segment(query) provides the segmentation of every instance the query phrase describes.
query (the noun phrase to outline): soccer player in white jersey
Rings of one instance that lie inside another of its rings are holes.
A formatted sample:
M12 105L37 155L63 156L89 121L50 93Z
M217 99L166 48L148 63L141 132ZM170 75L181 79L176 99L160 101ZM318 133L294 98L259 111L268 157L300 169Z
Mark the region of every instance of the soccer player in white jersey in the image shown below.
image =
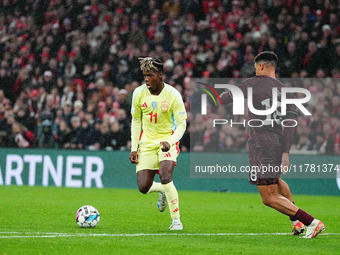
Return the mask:
M167 203L169 206L170 214L173 220L169 230L182 230L183 226L180 220L178 193L172 181L173 173L179 151L178 143L186 129L186 121L187 115L181 94L174 88L164 82L162 77L163 65L161 61L157 59L149 57L139 58L140 62L140 66L146 83L136 88L133 93L131 113L132 114L131 137L131 153L129 158L132 164L136 164L137 180L138 187L140 192L145 194L153 192L159 192L158 207L161 212L165 210ZM160 183L154 181L154 177L158 169Z

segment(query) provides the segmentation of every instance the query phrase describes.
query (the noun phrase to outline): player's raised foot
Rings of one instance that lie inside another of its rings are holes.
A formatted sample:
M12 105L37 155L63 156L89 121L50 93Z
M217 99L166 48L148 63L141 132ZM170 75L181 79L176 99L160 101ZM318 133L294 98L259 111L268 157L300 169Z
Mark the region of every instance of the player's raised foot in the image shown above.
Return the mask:
M159 197L157 205L160 212L163 212L166 208L167 204L167 200L166 195L164 190L161 192L159 192Z
M294 235L298 235L302 234L305 230L306 227L305 226L303 223L297 220L295 221L290 222L292 223L292 228L293 226L292 233Z
M308 226L307 225L306 236L305 234L304 238L314 238L319 234L325 230L325 226L320 220L314 219L312 223Z

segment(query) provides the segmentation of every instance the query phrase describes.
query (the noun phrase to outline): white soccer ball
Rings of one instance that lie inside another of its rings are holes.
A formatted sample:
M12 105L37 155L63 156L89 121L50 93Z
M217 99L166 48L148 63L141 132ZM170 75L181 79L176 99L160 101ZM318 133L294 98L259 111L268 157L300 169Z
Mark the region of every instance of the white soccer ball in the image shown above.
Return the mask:
M76 221L79 226L83 228L94 228L98 224L100 219L100 215L97 209L94 207L90 205L86 205L79 208L76 214Z

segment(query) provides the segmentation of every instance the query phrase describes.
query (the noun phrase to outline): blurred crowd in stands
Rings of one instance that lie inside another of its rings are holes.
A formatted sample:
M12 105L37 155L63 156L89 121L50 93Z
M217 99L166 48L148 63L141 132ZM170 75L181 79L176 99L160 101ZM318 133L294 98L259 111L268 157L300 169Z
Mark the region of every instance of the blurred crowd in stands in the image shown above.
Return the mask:
M339 2L334 0L173 0L166 1L146 0L73 0L2 0L0 7L0 147L126 150L130 145L130 104L133 90L144 81L139 66L138 57L152 56L161 59L164 64L164 80L175 87L182 93L188 112L190 112L190 98L193 94L190 88L192 78L242 78L254 75L253 60L258 53L267 50L275 51L279 58L277 76L283 78L323 78L322 82L303 84L315 96L310 104L313 117L299 116L299 125L293 148L299 150L313 150L329 154L340 154L340 82L335 78L340 78L340 41ZM209 145L218 132L219 151L241 151L246 149L247 130L214 130L201 124L199 117L189 114L187 131L182 140L182 150L190 151L190 133L202 132L202 143L192 144L191 149L199 151Z

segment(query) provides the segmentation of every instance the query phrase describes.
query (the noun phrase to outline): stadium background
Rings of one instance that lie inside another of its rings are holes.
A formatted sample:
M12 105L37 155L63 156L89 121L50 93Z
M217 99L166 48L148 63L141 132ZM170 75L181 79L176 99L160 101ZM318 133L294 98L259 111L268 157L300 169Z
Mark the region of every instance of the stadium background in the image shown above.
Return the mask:
M164 1L143 0L125 1L36 1L4 1L0 3L0 147L107 150L129 150L130 141L130 108L132 91L143 81L137 58L141 56L159 57L164 63L164 79L182 93L189 114L188 129L181 142L182 152L190 150L190 132L199 138L191 149L198 152L219 141L218 151L246 152L247 130L213 130L201 124L190 107L190 102L194 92L190 90L191 78L241 78L253 75L253 57L263 50L273 50L280 58L277 76L284 78L318 78L318 82L304 81L303 86L311 91L313 98L309 103L309 108L313 115L309 118L299 117L299 125L292 149L306 152L313 151L321 154L340 155L340 84L337 79L340 74L340 43L339 6L337 1L278 1L220 1L216 0Z
M294 153L317 155L340 155L340 83L338 79L340 74L340 44L339 7L337 1L210 1L141 1L53 1L2 1L0 11L0 54L1 58L0 75L0 144L2 148L31 148L85 150L128 151L130 144L130 108L132 91L143 81L137 58L141 56L153 56L161 59L164 64L164 80L181 91L188 112L187 131L181 141L182 153L208 151L243 153L247 151L247 130L243 128L226 128L212 129L207 124L212 117L229 115L223 108L210 110L205 120L191 108L191 101L195 96L196 91L190 89L191 79L196 78L244 78L253 75L253 57L263 50L273 50L280 58L277 77L303 80L302 86L310 90L313 97L307 106L312 113L310 118L299 116L299 124L292 149ZM4 149L1 161L4 177L6 170L5 156L8 150ZM105 167L105 171L116 171L114 167ZM333 188L335 183L333 177L330 181ZM216 190L231 189L214 187Z
M210 112L205 119L196 114L190 103L197 93L190 88L192 78L243 78L253 75L253 57L263 50L273 50L280 58L277 77L303 80L302 86L310 90L313 97L307 106L312 113L310 118L299 116L299 124L292 148L293 152L316 155L340 155L340 85L339 79L340 47L339 5L337 1L217 1L152 1L62 1L2 1L0 11L0 147L5 148L37 148L89 150L128 151L130 144L130 108L132 91L143 81L137 58L141 56L151 56L159 58L164 62L164 79L181 92L188 112L187 131L181 141L181 152L193 151L246 152L247 130L243 128L226 128L212 129L207 124L212 117L228 115L222 107ZM5 166L5 155L2 159L2 170Z
M262 254L278 250L283 254L338 254L339 190L335 172L331 178L286 179L294 194L300 193L309 195L293 195L297 203L322 219L328 230L312 243L289 235L290 227L288 219L262 205L258 194L250 194L257 189L249 185L247 179L231 179L191 178L190 173L190 156L207 150L236 164L247 164L246 129L211 129L204 124L208 123L192 114L191 101L194 91L189 89L192 78L243 78L253 75L253 57L263 50L272 50L279 56L278 77L302 79L304 87L310 90L313 96L307 107L313 113L311 118L299 117L299 125L293 146L292 163L338 163L340 151L340 70L340 44L339 3L333 0L190 0L184 1L126 0L101 1L75 0L2 0L0 4L0 175L1 213L0 254L111 254L160 253L160 243L164 254L226 254L247 253ZM180 192L182 220L185 226L183 234L172 235L167 232L169 218L156 210L157 194L140 195L136 188L134 167L128 160L130 141L130 108L132 91L143 81L137 59L142 56L158 57L164 62L164 79L181 92L188 112L188 128L181 142L181 151L174 178ZM101 221L97 228L87 231L78 227L74 220L75 211L84 204L93 204L101 212ZM224 112L219 108L209 113L209 118ZM190 135L195 137L194 144L190 145ZM70 188L40 187L36 186L53 186Z

